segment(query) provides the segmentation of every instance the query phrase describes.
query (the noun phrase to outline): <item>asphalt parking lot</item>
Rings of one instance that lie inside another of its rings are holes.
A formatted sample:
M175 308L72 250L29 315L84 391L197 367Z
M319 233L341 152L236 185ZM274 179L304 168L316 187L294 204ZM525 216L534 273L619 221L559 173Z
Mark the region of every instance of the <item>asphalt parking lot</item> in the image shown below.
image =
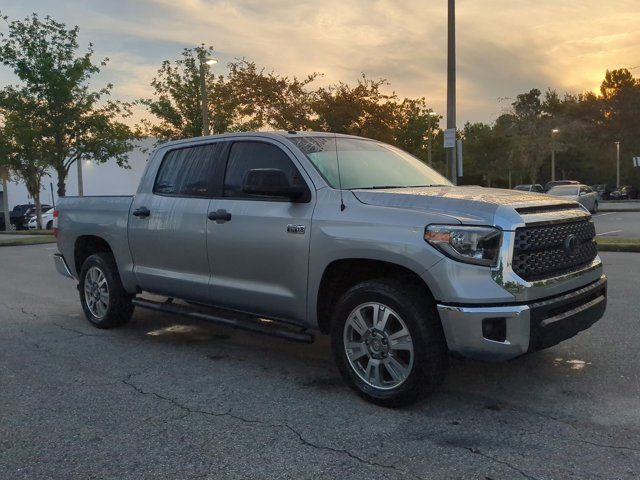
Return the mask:
M596 231L599 236L629 238L640 238L640 212L609 212L603 211L593 215L593 219L596 226Z
M297 478L552 479L637 479L640 475L640 343L638 285L640 253L602 253L611 282L607 315L588 331L556 347L502 364L452 360L450 375L440 391L409 409L389 410L367 404L344 387L331 360L326 337L309 347L208 325L182 324L174 317L137 310L133 322L120 330L102 331L92 328L82 317L74 282L55 274L50 257L56 245L0 247L0 479L88 479Z

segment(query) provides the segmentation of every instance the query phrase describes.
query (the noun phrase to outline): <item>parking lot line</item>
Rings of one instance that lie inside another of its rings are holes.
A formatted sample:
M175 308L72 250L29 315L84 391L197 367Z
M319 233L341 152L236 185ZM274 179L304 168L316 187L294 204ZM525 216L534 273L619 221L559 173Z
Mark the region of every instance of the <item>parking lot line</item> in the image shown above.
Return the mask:
M600 236L610 234L622 232L622 230L616 230L612 231L606 232L595 234L598 236Z

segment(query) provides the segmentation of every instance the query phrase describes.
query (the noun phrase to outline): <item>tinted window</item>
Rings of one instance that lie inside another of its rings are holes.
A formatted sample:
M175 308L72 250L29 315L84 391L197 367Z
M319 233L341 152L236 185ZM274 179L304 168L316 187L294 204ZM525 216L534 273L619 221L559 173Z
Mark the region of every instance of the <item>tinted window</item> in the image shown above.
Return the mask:
M205 197L209 195L210 185L213 173L214 164L219 158L219 152L222 147L221 143L210 144L173 150L165 155L157 176L154 188L154 193L165 195L173 195L194 197Z
M260 142L237 142L232 145L229 155L224 182L224 197L249 197L242 192L242 186L248 171L254 169L277 169L282 170L292 186L306 185L297 169L284 151L274 145Z
M551 195L562 196L577 196L579 188L575 186L558 186L551 189L546 193Z

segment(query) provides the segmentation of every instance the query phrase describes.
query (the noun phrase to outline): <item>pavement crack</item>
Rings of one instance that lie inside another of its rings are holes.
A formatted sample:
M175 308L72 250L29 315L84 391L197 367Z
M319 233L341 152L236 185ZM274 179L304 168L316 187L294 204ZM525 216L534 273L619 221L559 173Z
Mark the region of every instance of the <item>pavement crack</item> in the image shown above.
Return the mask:
M506 466L512 470L518 473L523 477L530 480L538 480L537 478L528 474L521 469L508 462L494 457L481 451L477 448L467 447L462 447L474 454L479 455L487 459L499 464Z
M342 449L314 443L305 438L300 432L290 425L286 423L271 423L260 420L252 419L241 416L232 412L231 408L222 412L216 412L194 409L183 404L170 397L161 394L154 391L145 390L131 381L131 378L138 374L128 374L121 382L135 391L139 394L147 396L151 396L159 400L167 402L188 414L197 414L215 417L228 417L244 423L258 425L269 428L282 428L291 432L298 440L301 444L318 450L322 450L345 455L354 460L367 466L394 470L404 476L408 475L415 479L422 480L422 478L410 471L400 468L395 465L376 462L368 460L346 449Z
M77 334L78 336L87 337L102 337L105 335L99 334L88 333L69 327L67 327L58 323L54 322L52 322L52 324L61 329L65 331L66 331Z
M613 449L628 451L640 453L640 449L631 447L614 445L604 444L599 443L581 439L574 439L576 438L570 440L583 443L602 448L606 448Z

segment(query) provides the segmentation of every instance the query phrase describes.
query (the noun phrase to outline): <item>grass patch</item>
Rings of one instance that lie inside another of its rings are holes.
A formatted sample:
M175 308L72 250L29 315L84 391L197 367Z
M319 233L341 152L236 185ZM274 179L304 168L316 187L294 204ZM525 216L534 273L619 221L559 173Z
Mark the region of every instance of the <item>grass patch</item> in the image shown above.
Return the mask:
M608 237L596 237L597 246L599 251L628 252L640 252L640 239L632 238Z
M10 246L33 245L55 243L56 240L54 236L50 234L46 235L34 235L27 238L12 238L9 236L0 235L0 247Z

